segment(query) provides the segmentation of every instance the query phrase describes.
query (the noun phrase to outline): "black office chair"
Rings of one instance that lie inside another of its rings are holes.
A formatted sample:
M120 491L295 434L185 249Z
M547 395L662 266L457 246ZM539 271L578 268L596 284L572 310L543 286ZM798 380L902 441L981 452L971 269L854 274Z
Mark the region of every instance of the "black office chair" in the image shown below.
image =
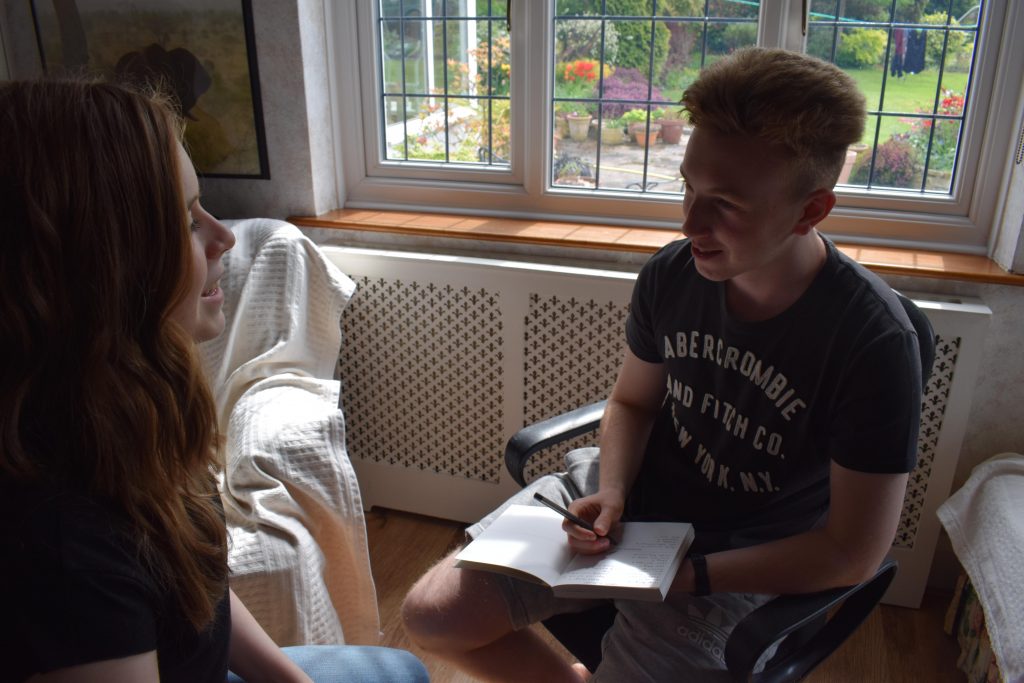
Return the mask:
M747 615L733 630L727 642L724 655L728 669L734 680L761 683L777 683L801 680L843 643L874 609L891 583L897 571L897 562L887 559L870 579L856 586L835 588L815 593L779 596ZM524 471L529 458L538 451L590 432L598 427L607 401L600 401L523 428L510 439L505 450L506 467L514 480L522 486L526 485ZM544 621L544 625L589 671L594 671L601 660L601 639L615 618L616 609L611 603L579 613L557 615ZM935 335L929 320L907 297L897 294L918 334L922 367L922 382L926 384L934 361ZM777 641L779 646L762 671L755 674L753 670L760 656Z

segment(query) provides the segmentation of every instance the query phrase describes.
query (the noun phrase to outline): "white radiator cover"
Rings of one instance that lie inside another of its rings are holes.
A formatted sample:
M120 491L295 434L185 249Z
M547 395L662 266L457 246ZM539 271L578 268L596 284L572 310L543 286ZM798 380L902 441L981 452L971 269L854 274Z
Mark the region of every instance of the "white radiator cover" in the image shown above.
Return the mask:
M623 323L636 274L508 261L327 246L324 253L359 286L343 317L343 341L338 365L348 432L348 451L358 475L365 507L380 506L466 522L477 520L519 488L504 471L503 452L505 441L522 426L608 396L624 350ZM935 509L948 497L965 430L984 337L991 311L976 299L937 300L908 293L932 321L938 340L934 369L924 393L918 465L911 474L901 522L891 553L901 568L884 601L913 608L920 605L939 532ZM537 457L529 476L559 469L565 445ZM568 447L593 443L584 436Z

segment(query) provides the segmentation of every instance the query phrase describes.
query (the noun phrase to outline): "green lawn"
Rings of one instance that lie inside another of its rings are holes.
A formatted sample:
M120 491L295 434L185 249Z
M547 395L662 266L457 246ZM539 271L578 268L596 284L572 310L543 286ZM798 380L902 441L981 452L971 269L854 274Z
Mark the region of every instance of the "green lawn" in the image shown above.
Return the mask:
M899 112L900 113L931 112L936 94L938 74L933 68L920 73L897 78L888 77L885 84L886 90L884 103L881 98L883 72L879 68L870 69L846 70L849 75L855 79L866 98L869 111ZM879 139L880 143L886 141L891 135L906 132L910 127L910 123L897 117L883 117ZM943 74L943 87L964 94L968 76L967 72L956 72L948 71ZM874 139L874 123L870 120L863 141L870 145Z
M882 70L878 68L844 69L858 84L867 101L868 110L908 114L931 111L936 93L938 74L935 69L928 69L923 72L898 78L888 77L885 82L886 89L885 100L881 101L882 81ZM878 141L883 142L892 135L907 132L910 128L910 122L897 117L883 117ZM943 75L943 87L964 94L968 76L966 72L947 71ZM666 99L675 102L681 98L682 89L661 88ZM873 117L867 126L863 142L870 145L874 142L875 127Z

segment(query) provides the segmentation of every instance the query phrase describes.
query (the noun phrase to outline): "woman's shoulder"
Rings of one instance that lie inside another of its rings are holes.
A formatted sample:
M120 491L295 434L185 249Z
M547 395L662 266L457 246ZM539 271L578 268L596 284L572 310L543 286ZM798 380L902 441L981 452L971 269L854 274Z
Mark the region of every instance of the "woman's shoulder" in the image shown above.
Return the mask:
M5 549L0 560L0 582L10 589L8 609L0 626L0 638L14 647L10 664L15 671L43 671L146 652L156 648L161 593L145 568L125 517L106 501L78 492L45 485L16 485L0 481L0 543Z
M44 484L17 484L6 481L0 485L0 539L5 547L15 551L8 556L13 566L4 566L8 570L49 574L58 573L108 573L129 576L148 586L148 582L141 566L127 517L112 502L70 488Z

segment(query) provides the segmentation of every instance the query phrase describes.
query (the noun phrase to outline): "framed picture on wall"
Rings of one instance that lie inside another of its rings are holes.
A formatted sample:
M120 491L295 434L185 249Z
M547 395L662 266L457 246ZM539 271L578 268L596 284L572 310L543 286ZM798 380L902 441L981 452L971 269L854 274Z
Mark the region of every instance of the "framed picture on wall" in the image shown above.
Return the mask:
M158 84L179 104L185 124L185 143L201 177L269 178L253 26L251 0L31 0L42 66L48 74L97 73L116 80Z

